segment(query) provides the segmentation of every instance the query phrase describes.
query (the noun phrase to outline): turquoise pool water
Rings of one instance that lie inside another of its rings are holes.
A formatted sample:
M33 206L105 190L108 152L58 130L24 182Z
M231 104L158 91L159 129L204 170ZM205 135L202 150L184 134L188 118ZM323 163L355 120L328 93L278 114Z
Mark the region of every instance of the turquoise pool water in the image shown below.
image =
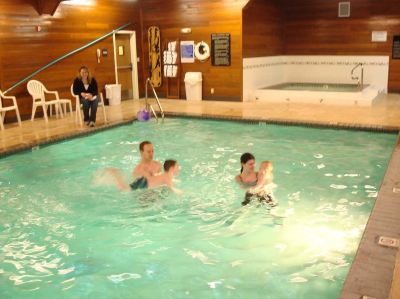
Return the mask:
M164 125L138 122L86 137L67 141L29 152L14 155L0 160L0 298L209 298L280 298L329 299L338 298L375 200L397 135L361 132L187 119L167 119ZM139 158L138 145L141 140L153 140L157 159L176 158L182 167L177 187L185 192L180 197L162 189L120 194L115 188L92 183L98 170L110 166L121 168L128 175ZM244 151L253 152L258 159L273 160L276 189L274 194L280 205L270 210L264 206L250 205L242 208L243 192L232 181L240 169L239 158Z

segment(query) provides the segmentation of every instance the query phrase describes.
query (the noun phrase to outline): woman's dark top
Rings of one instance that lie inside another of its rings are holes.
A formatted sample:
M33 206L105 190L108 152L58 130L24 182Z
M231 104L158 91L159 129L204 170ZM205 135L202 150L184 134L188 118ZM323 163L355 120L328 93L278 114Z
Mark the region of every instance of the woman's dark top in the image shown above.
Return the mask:
M73 86L73 91L75 95L77 95L81 96L81 92L93 94L92 95L94 96L98 94L98 87L95 78L92 78L92 79L88 87L88 89L85 89L84 82L77 77L74 81Z

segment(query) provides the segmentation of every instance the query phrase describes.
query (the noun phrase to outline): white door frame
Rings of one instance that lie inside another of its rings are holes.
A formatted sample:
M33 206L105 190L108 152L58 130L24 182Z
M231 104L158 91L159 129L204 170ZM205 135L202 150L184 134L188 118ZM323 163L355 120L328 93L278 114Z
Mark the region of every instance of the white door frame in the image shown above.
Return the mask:
M120 30L122 31L114 32L113 35L114 57L115 74L115 78L116 84L118 84L118 80L117 59L116 34L129 34L130 36L130 40L132 68L132 77L133 99L135 100L139 100L138 76L138 61L137 57L136 38L136 31Z

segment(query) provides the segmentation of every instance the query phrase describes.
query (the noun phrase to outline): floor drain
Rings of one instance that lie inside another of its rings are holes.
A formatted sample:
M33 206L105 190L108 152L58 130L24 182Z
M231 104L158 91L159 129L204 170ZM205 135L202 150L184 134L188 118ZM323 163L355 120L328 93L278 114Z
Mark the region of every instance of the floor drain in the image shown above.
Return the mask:
M397 248L400 246L400 240L398 239L382 236L380 238L379 236L378 244L382 246L388 247Z

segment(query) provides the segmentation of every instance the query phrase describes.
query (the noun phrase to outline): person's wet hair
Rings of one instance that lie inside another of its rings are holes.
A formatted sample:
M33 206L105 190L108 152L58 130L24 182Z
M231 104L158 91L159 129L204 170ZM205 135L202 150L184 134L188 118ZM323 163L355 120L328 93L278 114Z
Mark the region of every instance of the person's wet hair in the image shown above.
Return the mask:
M255 160L255 157L250 153L245 153L241 155L240 160L241 164L245 164L250 160ZM244 172L243 171L243 167L242 165L240 173Z
M177 162L176 160L166 160L164 163L163 167L165 172L169 171L170 168L175 166Z
M149 144L153 144L149 141L144 141L140 143L139 148L142 153L144 150L144 146Z

